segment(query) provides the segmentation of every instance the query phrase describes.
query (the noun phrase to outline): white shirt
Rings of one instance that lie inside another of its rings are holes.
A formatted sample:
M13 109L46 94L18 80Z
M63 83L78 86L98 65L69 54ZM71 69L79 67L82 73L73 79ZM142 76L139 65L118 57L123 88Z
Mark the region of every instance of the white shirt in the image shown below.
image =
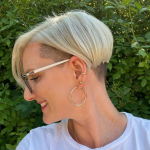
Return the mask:
M55 123L34 129L31 130L29 134L27 134L19 144L16 150L77 150L79 149L78 144L70 135L68 131L68 119L64 119L66 120L63 120L59 123ZM141 118L135 117L131 114L127 113L124 114L127 116L128 123L127 121L127 126L123 134L116 140L106 145L100 149L100 148L91 149L85 146L80 144L80 149L83 150L150 150L150 120L143 119Z

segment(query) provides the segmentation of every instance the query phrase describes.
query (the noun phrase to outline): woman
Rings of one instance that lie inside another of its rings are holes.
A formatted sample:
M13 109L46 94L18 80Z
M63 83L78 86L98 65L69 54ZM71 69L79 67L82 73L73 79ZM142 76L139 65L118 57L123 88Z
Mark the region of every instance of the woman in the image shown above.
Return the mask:
M12 61L12 68L14 77L19 84L24 88L24 98L28 101L36 100L41 106L43 114L43 121L48 125L31 130L18 145L17 150L92 150L90 149L99 150L146 150L150 149L150 121L135 117L128 113L119 113L112 103L107 93L105 83L107 64L111 58L113 46L113 38L111 32L107 26L86 12L80 11L72 11L62 15L48 18L42 23L30 31L20 36L17 40L14 47ZM63 120L59 123L53 123L60 120Z

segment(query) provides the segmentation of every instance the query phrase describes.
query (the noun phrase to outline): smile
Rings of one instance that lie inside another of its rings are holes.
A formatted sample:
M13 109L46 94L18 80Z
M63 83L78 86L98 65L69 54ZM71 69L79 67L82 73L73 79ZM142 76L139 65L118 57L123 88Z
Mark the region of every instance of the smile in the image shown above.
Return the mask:
M41 105L41 107L44 107L47 103L48 102L43 102Z

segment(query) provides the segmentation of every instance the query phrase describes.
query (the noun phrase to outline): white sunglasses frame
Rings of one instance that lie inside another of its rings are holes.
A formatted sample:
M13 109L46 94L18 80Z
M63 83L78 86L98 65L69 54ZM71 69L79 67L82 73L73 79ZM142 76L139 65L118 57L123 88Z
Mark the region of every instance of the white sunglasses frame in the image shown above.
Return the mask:
M70 60L69 59L65 60L49 65L38 69L37 69L25 74L22 74L28 76L34 74L34 73L38 73L39 72L53 67L66 62Z
M66 62L70 60L68 59L61 61L47 66L37 69L25 74L21 74L21 76L25 83L31 93L32 93L32 90L30 85L27 80L28 80L28 76L31 75L33 75L34 74L42 71L53 67Z

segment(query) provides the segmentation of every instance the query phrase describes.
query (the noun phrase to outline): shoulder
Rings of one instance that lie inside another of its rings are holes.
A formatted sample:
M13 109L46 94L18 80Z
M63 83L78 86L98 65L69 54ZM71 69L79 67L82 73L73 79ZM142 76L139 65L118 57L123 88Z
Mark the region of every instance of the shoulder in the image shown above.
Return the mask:
M146 136L149 136L150 134L150 120L141 118L139 117L133 116L132 114L126 113L125 113L127 116L129 122L129 119L131 123L132 122L131 124L133 132L136 132L134 133L144 136L148 135Z
M49 144L50 144L50 141L54 138L56 138L61 135L62 130L62 126L64 123L64 121L62 121L62 122L50 124L45 126L39 127L31 130L22 140L19 144L16 150L27 150L40 149L40 146L42 150L43 149L45 148L45 150L47 149Z
M138 117L131 115L133 114L127 113L125 111L126 117L127 115L128 120L131 120L134 126L144 127L145 128L150 129L150 120Z
M150 120L137 117L133 116L134 126L135 124L138 128L138 126L142 128L144 128L150 131Z

